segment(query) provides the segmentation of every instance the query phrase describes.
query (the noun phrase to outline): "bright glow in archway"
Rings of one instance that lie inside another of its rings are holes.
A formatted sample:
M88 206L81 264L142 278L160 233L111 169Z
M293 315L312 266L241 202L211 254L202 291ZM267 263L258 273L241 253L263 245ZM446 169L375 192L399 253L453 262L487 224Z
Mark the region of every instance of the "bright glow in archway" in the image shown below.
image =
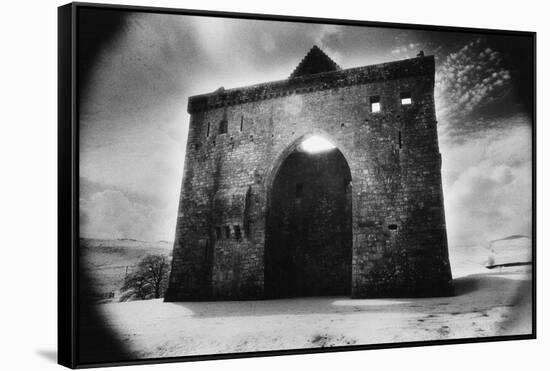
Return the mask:
M318 153L330 150L336 148L331 142L319 136L313 136L301 142L301 147L305 152L312 153Z

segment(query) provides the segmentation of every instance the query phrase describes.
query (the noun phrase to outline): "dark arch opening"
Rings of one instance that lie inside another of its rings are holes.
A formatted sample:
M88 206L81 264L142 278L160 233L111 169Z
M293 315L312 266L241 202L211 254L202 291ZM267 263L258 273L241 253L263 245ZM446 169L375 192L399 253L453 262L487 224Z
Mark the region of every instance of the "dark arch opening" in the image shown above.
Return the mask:
M350 168L342 153L336 148L316 153L308 153L299 146L283 160L277 171L270 188L267 215L265 255L265 293L268 298L304 296L342 295L351 295L352 238L352 204Z

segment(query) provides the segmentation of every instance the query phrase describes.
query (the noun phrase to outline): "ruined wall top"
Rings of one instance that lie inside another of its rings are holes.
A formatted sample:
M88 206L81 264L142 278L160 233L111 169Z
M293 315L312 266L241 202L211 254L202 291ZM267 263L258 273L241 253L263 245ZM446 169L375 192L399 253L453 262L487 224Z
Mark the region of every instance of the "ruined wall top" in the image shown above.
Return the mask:
M367 66L316 73L296 76L292 75L288 79L231 89L219 88L214 92L190 97L188 103L188 113L195 113L212 109L256 101L271 99L288 95L306 93L318 90L323 90L352 85L366 84L371 82L391 80L410 77L429 76L433 77L435 72L435 65L434 56L421 56L414 58Z

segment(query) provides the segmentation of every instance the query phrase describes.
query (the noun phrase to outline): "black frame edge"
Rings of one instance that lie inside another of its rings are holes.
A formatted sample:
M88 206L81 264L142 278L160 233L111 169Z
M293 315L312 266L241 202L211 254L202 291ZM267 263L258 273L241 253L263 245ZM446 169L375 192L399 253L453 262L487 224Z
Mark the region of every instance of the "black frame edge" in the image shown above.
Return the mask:
M532 89L532 155L531 159L532 163L532 193L531 197L532 207L532 290L531 294L532 302L532 309L531 313L532 317L532 333L533 339L537 339L537 206L536 202L537 198L537 142L536 138L537 130L537 35L534 31L531 36L533 65L532 76L533 80Z
M58 307L57 360L58 364L71 368L76 367L76 328L75 323L76 317L75 304L75 266L74 233L74 214L75 206L73 198L74 176L74 119L74 57L75 45L74 32L75 22L74 13L75 7L72 3L58 7L58 161L58 227L57 231L58 239L58 299L57 303Z
M431 346L468 345L509 341L527 341L537 339L533 334L526 334L524 335L509 335L474 338L466 338L431 340L416 341L395 343L381 343L361 345L340 346L320 348L313 348L291 349L233 353L222 353L203 355L179 356L156 358L148 358L119 361L110 361L78 364L75 369L84 369L106 367L112 367L174 363L180 363L210 361L218 360L239 359L266 357L275 357L293 355L309 355L355 351L363 351L422 347Z

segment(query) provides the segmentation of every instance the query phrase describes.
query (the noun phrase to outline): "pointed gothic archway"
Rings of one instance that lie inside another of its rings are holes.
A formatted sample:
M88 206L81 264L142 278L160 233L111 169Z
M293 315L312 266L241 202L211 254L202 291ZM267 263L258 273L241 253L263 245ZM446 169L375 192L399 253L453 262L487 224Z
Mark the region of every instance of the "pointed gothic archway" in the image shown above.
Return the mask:
M265 292L267 297L319 296L326 295L349 295L351 291L352 237L351 172L343 153L333 145L319 151L310 150L301 143L287 153L282 162L275 171L269 191L269 197L266 226L265 263Z

